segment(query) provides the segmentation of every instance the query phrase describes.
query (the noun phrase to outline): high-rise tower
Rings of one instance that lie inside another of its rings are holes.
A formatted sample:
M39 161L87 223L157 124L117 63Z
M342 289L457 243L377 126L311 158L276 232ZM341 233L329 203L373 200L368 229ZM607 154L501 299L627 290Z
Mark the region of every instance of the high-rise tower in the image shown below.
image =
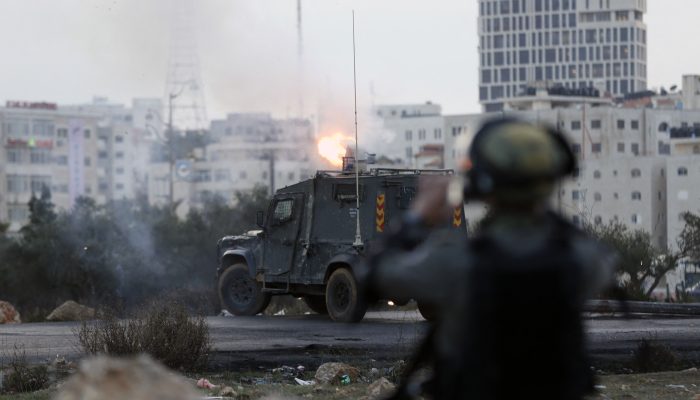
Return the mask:
M172 13L172 26L169 61L166 86L164 97L164 104L167 112L162 116L167 117L169 103L172 97L172 118L174 129L185 130L196 130L205 129L208 123L199 60L197 52L197 41L195 25L195 8L192 0L178 0L173 2Z
M647 7L646 0L479 0L478 28L480 37L479 98L485 111L501 111L505 100L518 96L529 84L539 81L546 81L569 88L594 87L615 96L645 90L647 83L647 32L644 16Z

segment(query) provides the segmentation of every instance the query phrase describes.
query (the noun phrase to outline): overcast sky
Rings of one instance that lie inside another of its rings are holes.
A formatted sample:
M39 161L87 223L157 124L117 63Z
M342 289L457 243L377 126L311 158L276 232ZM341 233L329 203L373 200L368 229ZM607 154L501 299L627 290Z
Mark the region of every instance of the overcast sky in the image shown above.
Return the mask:
M356 11L358 103L362 108L374 103L431 101L442 104L446 113L477 112L477 0L303 0L303 49L304 113L315 116L319 103L343 115L352 112L352 62L351 9ZM132 97L163 97L165 88L172 7L177 1L163 0L0 0L0 100L45 100L64 104L89 102L93 95L105 96L120 102L129 102ZM219 118L230 112L269 111L278 116L297 115L297 81L296 0L195 0L198 43L209 118ZM700 0L650 0L646 19L649 31L649 62L648 75L650 86L667 86L680 83L683 73L700 73L700 54L695 43L700 36Z

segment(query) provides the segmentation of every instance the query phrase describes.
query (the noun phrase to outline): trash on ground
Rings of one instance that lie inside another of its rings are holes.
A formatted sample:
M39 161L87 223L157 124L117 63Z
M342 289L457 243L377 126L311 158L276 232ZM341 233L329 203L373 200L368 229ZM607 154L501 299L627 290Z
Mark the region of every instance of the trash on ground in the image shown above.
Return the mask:
M294 378L295 382L300 385L303 386L310 386L315 384L316 383L312 380L303 380L298 378Z
M343 376L347 375L346 380L356 381L359 375L359 370L347 364L335 362L321 364L315 374L315 380L319 383L325 384L329 383L334 384L340 384Z
M198 388L209 389L213 389L218 388L218 386L211 383L208 379L202 378L200 378L197 382L197 384L196 384Z

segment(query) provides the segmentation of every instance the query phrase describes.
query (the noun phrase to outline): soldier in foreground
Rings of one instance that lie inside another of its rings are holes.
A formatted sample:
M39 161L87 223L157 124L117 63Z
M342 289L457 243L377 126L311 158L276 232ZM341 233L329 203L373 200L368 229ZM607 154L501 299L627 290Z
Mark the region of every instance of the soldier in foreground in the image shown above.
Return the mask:
M448 181L432 178L422 186L410 212L394 228L370 259L366 288L370 297L412 299L434 305L437 318L414 362L432 365L433 378L420 387L404 383L394 398L410 398L422 392L435 399L511 399L529 395L542 399L581 399L593 389L593 378L585 352L585 337L581 315L584 300L593 296L611 282L614 254L549 209L548 202L559 181L575 171L576 159L561 133L516 120L504 119L486 123L473 139L469 154L470 160L461 171L464 181L462 187L466 199L484 201L490 209L478 232L467 240L432 230L444 221L453 206L447 201Z

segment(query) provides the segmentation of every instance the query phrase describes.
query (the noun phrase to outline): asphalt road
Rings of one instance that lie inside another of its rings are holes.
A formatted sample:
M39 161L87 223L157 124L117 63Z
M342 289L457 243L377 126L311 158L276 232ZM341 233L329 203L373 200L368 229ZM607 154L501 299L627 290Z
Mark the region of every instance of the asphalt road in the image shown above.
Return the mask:
M240 367L258 364L262 366L300 362L305 359L312 359L311 363L320 362L339 356L380 359L396 359L409 352L420 340L427 328L426 324L416 312L408 311L370 312L363 322L358 324L333 323L325 317L315 315L295 316L207 317L215 352L214 361L222 366ZM700 354L700 318L690 319L671 319L651 318L629 319L596 318L587 320L590 350L594 357L601 359L614 359L629 356L642 338L659 340L678 352L695 357ZM15 325L0 325L0 364L6 363L16 347L24 349L28 358L36 361L60 355L71 359L81 356L74 333L79 323L32 323Z

